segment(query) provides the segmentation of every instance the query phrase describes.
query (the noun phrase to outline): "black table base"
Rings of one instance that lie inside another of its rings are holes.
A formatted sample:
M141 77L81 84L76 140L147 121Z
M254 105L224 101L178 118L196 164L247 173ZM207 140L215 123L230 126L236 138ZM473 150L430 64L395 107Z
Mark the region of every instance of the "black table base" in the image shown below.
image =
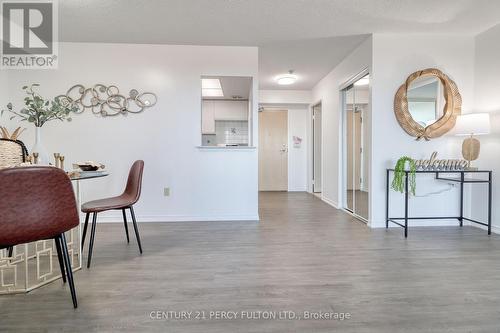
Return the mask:
M405 198L404 217L390 217L390 177L391 173L394 173L394 169L387 169L386 182L386 228L389 228L389 223L393 223L403 228L405 237L408 237L408 222L411 220L447 220L454 219L458 220L460 226L462 227L464 221L486 226L488 231L489 236L491 233L491 221L492 199L492 171L485 171L481 170L477 171L458 170L454 171L416 171L417 174L434 174L436 180L439 180L449 182L456 182L460 183L460 211L458 216L434 217L409 217L409 189L408 178L410 171L405 171L405 185L404 196ZM488 184L488 221L484 222L478 221L464 216L464 184L468 184L466 183L475 184L485 183ZM466 174L482 175L487 174L489 179L471 178L465 177ZM460 177L441 177L442 174L450 175L452 174L456 174Z

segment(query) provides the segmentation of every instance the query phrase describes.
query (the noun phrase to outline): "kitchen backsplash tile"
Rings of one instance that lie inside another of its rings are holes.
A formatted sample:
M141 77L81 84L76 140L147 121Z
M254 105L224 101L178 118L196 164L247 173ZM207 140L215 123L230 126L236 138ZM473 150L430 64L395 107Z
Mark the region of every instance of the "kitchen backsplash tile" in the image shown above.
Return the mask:
M248 121L226 121L216 120L215 123L216 136L216 140L217 144L231 144L248 145Z

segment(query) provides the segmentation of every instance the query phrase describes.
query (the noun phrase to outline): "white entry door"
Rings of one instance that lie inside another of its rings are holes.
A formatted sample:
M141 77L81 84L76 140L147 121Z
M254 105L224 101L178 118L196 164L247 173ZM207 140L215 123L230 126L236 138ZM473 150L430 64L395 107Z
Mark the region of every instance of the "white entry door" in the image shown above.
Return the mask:
M288 191L288 144L287 140L288 136L288 111L263 111L259 113L259 191Z

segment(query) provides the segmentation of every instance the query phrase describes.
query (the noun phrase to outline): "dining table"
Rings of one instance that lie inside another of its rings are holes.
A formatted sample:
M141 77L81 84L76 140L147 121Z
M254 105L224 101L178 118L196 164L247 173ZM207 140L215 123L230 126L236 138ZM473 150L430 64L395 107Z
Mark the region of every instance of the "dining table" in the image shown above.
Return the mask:
M55 245L53 239L48 239L14 246L10 256L7 249L0 250L0 295L7 294L25 293L57 280L62 277L59 267ZM81 228L82 219L79 213L80 219L80 224L76 227L66 232L67 245L73 271L79 271L82 267ZM78 209L80 209L82 202L82 182L84 182L109 176L109 173L105 171L88 172L73 172L68 172L68 176L73 184L76 202Z

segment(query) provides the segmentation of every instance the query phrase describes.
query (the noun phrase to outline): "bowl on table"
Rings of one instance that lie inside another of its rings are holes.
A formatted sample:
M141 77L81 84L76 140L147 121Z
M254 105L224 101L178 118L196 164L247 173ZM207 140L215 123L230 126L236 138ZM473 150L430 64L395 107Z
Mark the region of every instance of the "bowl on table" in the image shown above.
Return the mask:
M97 171L99 168L99 166L89 165L79 165L78 167L83 171Z
M100 169L104 169L105 167L103 164L97 163L90 161L82 163L77 163L73 164L74 169L79 169L82 171L87 171L85 172L93 171L97 171Z

